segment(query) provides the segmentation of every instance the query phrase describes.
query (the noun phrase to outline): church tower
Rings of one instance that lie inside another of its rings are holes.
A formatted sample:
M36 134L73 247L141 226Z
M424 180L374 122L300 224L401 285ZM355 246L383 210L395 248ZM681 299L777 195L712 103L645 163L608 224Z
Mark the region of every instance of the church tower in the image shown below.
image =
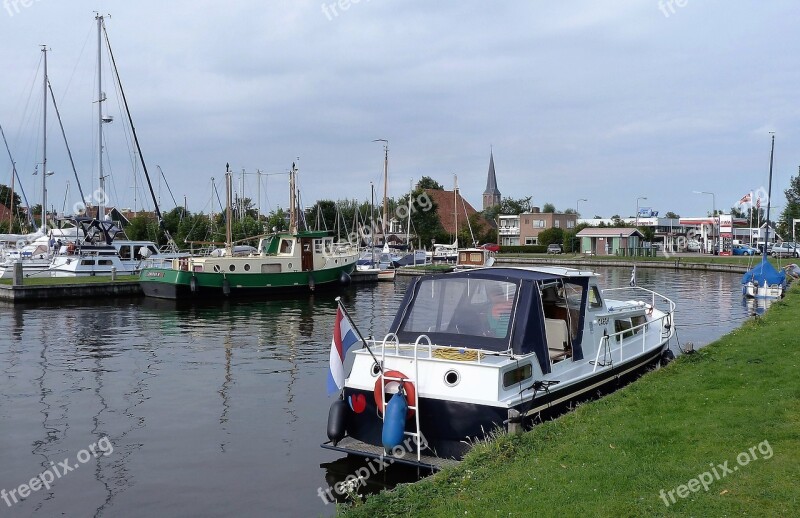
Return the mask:
M483 194L483 210L485 210L501 203L501 192L498 190L492 151L490 151L490 161L488 173L486 189Z

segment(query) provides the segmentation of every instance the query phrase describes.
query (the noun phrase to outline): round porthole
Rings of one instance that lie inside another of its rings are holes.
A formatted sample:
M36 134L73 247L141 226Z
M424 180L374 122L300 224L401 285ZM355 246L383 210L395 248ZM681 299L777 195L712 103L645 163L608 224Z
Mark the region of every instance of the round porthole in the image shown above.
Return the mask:
M288 266L287 264L288 269L292 269L293 266L291 262L289 264L288 262Z
M371 373L373 377L377 377L380 373L380 368L378 364L377 363L373 363L371 371Z
M450 370L445 373L444 380L446 385L451 387L457 385L460 380L460 375L456 370Z
M236 266L233 264L232 263L229 267L229 270L232 272L236 270Z
M251 268L249 264L245 264L244 266L244 270L246 271L250 271Z
M221 267L218 265L214 265L213 270L218 273L221 271Z

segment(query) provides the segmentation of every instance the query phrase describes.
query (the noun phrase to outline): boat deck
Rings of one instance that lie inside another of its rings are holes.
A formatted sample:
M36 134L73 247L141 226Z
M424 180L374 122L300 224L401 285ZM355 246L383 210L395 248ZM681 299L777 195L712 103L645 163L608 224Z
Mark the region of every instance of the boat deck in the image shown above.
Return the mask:
M415 452L409 452L402 456L387 455L382 447L365 443L351 437L345 437L334 446L331 441L325 442L321 446L326 449L371 458L378 458L385 459L386 464L398 463L430 469L437 471L446 467L450 467L458 465L459 461L452 459L445 459L438 457L422 454L418 462Z

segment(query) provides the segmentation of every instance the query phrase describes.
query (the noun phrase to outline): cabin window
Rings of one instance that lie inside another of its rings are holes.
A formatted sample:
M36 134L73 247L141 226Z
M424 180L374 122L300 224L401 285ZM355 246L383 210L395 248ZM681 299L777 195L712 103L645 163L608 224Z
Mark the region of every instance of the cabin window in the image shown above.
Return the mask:
M477 263L479 264L482 263L482 256L480 252L475 252L470 254L470 262Z
M588 299L589 305L588 303L590 309L599 309L603 307L601 297L597 286L591 286Z
M234 272L236 270L236 266L234 264L230 264L229 266L229 270L232 272Z
M328 255L332 255L333 253L333 239L325 239L324 242L325 250L325 254Z
M130 246L122 246L119 250L119 255L122 260L130 260L132 256L131 250Z
M83 259L85 260L81 260L81 265L84 266L91 266L95 265L95 261L92 259Z
M506 389L532 377L532 364L527 364L508 371L503 374L503 388Z
M402 327L402 331L419 334L428 333L445 333L455 335L466 335L493 338L506 338L509 333L511 316L517 290L517 284L503 281L469 278L454 278L422 281L413 306Z
M616 341L619 342L623 339L629 338L637 334L641 333L642 328L633 329L634 325L631 318L621 318L616 320L615 321L615 325Z
M322 254L323 250L323 248L322 239L315 239L314 242L314 252L317 254Z
M280 249L280 253L283 254L292 254L293 249L292 242L291 240L287 239L282 239L281 242Z
M98 265L104 266L108 266L112 265L112 261L110 260L98 260Z

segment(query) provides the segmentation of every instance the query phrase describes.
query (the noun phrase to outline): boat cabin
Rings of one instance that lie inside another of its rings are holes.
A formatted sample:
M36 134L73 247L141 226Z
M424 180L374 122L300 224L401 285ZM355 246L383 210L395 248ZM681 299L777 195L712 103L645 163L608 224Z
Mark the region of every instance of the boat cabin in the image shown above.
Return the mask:
M586 322L604 310L604 304L593 273L559 268L533 270L510 268L492 268L418 278L409 289L391 328L402 343L413 343L419 335L427 335L434 344L445 346L474 348L487 351L517 355L536 353L543 374L550 372L553 364L568 359L580 360L584 358L583 333Z

